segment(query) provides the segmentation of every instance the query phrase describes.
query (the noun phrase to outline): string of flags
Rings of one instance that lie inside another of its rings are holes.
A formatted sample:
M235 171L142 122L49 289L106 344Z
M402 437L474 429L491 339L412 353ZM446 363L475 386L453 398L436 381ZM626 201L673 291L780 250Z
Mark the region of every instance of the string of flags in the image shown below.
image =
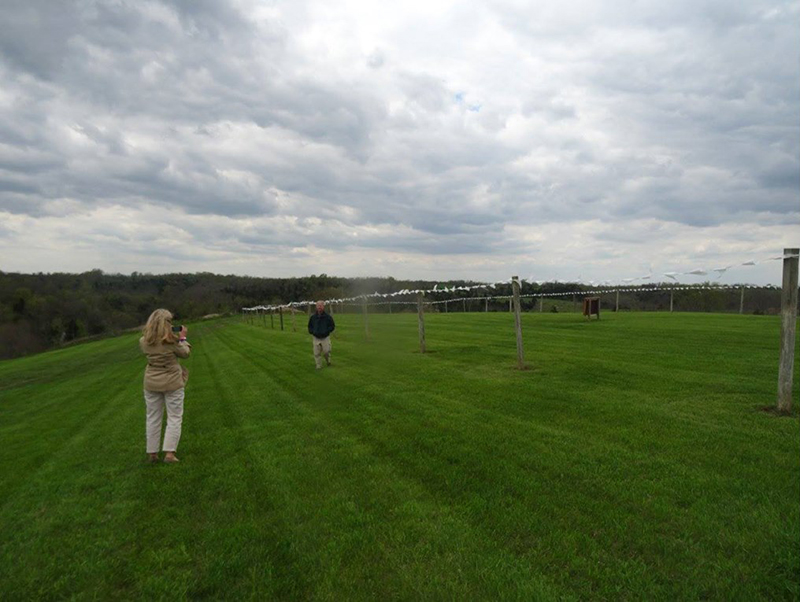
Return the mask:
M346 298L336 298L323 300L326 304L335 303L348 303L373 299L391 299L395 297L421 294L426 295L441 293L469 292L482 289L487 290L512 284L513 278L490 283L481 283L472 285L447 287L436 284L432 289L404 289L390 293L380 293L364 294ZM615 292L652 292L670 290L697 290L755 288L766 288L754 285L715 285L642 288L631 288L621 289L612 285L611 281L596 282L591 280L585 283L594 288L594 290L550 292L520 295L525 298L534 297L548 297L568 295L578 292L582 294L601 294ZM798 258L798 254L783 254L759 260L751 260L738 264L733 264L709 269L699 268L684 272L663 272L663 276L677 282L677 277L682 275L703 276L716 273L718 279L730 269L742 266L753 266L770 261ZM295 301L277 305L260 305L241 309L245 312L271 311L316 305L316 301ZM427 302L433 304L472 299L508 299L511 295L494 295L496 296L465 297ZM532 277L528 279L519 279L520 288L524 283L540 285L550 283L556 284L557 280L537 280ZM651 273L642 276L622 279L623 284L631 284L637 281L653 280L655 274ZM395 301L386 301L372 304L400 303ZM416 302L408 301L401 303L412 304Z

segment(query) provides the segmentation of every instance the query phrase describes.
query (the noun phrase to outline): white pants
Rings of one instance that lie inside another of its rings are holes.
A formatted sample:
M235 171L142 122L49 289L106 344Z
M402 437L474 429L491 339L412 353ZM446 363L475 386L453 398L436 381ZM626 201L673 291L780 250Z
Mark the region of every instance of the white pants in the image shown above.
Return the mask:
M146 406L146 429L147 453L158 453L161 436L163 413L166 406L167 422L163 445L163 452L176 452L180 438L182 423L184 395L184 387L173 391L162 392L144 391L144 395Z
M313 348L316 367L321 369L322 365L322 357L324 357L327 363L330 363L331 344L330 337L322 339L312 336L313 340Z

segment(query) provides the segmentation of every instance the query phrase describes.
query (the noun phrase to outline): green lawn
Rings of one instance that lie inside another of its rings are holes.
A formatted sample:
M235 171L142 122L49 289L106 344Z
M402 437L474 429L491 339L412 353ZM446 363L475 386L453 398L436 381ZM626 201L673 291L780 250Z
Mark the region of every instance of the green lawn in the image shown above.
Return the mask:
M576 315L537 313L522 316L529 371L517 371L513 319L509 313L427 315L428 355L418 353L416 315L371 315L372 340L365 342L359 316L336 315L332 368L316 372L302 316L296 332L275 330L233 319L198 324L189 331L193 346L179 465L145 465L142 377L144 362L133 334L0 364L0 599L119 599L510 600L775 600L800 598L800 431L797 414L780 418L759 409L776 401L780 319L773 317L685 314L607 314L590 324Z

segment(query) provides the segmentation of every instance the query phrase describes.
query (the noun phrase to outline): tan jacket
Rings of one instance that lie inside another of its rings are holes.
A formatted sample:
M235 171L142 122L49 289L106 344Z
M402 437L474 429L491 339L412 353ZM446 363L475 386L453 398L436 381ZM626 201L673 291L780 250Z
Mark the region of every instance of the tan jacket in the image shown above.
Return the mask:
M139 345L142 352L147 355L147 365L144 376L144 390L158 392L173 391L184 387L189 372L179 364L178 358L188 358L192 347L187 341L171 344L163 343L155 345L147 345L142 337L139 341Z

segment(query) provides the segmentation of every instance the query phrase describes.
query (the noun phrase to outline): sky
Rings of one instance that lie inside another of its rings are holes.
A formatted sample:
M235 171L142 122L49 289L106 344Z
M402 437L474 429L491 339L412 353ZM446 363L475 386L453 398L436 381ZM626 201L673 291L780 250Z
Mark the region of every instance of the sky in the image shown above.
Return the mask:
M781 284L780 261L740 266L800 245L800 1L463 1L413 0L404 2L211 0L63 1L5 0L0 5L0 270L10 272L208 272L262 276L328 275L495 281L516 275L533 280L621 281L630 277L738 265L720 276L722 283ZM691 284L711 277L683 275L677 280Z

